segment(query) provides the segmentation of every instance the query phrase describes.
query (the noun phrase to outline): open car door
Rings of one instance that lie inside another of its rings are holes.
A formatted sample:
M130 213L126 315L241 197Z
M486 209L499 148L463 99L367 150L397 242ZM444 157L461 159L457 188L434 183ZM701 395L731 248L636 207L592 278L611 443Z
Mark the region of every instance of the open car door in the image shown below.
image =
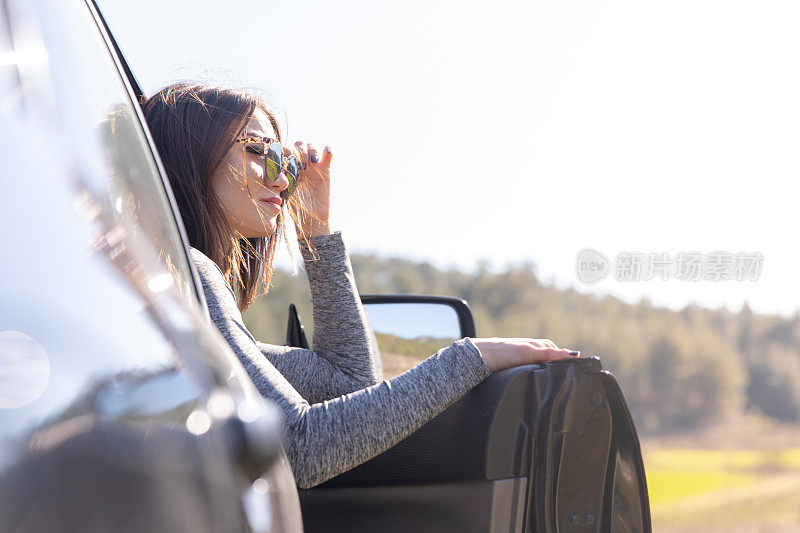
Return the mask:
M651 532L649 502L639 440L625 398L613 375L602 370L599 358L589 358L517 367L494 373L449 408L400 443L371 460L315 488L300 491L306 532L444 532L546 532L565 531ZM420 304L448 306L454 309L461 337L475 337L474 322L466 302L454 298L365 295L361 298L372 318L374 306L388 303L407 305L417 316Z

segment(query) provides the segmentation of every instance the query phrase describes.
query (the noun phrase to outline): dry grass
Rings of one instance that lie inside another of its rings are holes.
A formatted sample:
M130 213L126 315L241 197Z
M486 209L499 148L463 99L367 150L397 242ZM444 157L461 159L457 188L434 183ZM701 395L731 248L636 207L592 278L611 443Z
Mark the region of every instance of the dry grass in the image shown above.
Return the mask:
M388 379L397 375L407 370L420 363L423 359L413 356L390 353L382 351L381 356L383 367L384 378Z
M655 531L673 533L728 531L743 532L777 532L800 531L800 447L800 427L793 425L780 425L752 417L733 424L723 425L696 433L644 440L643 447Z

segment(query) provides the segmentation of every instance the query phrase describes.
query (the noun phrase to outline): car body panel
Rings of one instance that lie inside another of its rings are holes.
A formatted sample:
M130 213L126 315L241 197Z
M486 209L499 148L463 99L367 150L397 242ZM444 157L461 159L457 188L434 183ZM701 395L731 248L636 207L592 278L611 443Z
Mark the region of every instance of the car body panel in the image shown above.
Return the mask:
M0 165L0 219L3 268L0 278L0 499L0 531L51 531L173 530L298 532L303 530L294 481L280 441L280 421L276 409L264 402L218 331L210 325L171 196L132 92L90 4L80 0L0 0L0 43L3 60L0 70Z

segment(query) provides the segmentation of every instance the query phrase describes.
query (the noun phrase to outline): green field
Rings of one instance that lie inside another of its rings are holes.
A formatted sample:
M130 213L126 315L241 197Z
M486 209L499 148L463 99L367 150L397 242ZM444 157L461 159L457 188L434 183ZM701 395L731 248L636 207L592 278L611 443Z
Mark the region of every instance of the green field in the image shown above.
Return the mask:
M645 464L655 531L800 531L800 448L749 450L714 450L665 448L645 451Z

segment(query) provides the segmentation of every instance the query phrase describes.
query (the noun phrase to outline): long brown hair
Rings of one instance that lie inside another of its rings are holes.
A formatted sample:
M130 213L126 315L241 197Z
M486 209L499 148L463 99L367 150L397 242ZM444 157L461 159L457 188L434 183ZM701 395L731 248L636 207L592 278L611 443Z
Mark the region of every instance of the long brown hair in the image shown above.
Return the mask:
M273 272L273 264L277 242L282 238L286 241L285 210L295 221L300 208L297 192L291 197L286 208L278 214L275 233L267 237L246 238L234 231L225 218L221 205L212 188L212 177L257 107L266 114L280 142L281 133L278 121L273 111L259 98L244 91L228 87L183 83L176 83L162 89L142 103L144 115L164 166L187 233L189 244L204 253L217 264L235 292L240 311L247 309L255 298L268 291ZM299 235L309 248L310 243L306 235Z

